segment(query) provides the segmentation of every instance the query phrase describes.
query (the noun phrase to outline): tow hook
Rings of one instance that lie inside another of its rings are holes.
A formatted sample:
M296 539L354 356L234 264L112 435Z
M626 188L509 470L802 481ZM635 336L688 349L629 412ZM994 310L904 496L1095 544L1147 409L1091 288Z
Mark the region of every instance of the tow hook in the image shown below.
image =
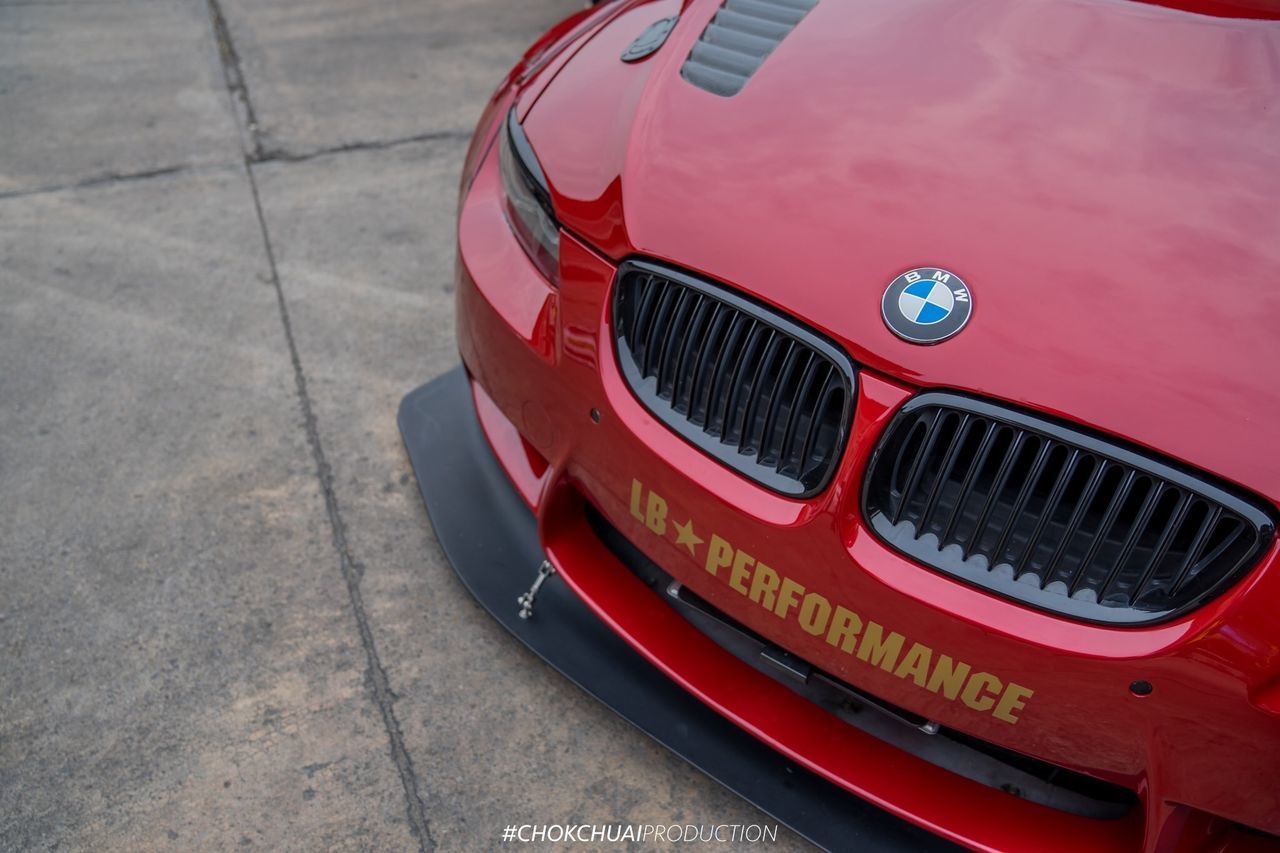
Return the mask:
M556 569L549 561L544 559L539 568L538 573L528 591L522 594L516 599L520 607L518 614L521 619L528 620L533 614L536 597L547 578L557 573Z

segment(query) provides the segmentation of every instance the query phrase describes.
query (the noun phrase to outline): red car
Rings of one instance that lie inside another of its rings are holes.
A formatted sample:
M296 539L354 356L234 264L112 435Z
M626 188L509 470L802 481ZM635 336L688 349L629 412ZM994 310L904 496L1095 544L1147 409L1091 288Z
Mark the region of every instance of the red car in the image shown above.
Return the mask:
M1271 0L617 0L577 14L542 37L503 83L484 113L465 164L458 226L457 331L464 368L409 394L399 424L440 541L463 581L497 618L562 672L690 761L823 847L1178 851L1280 849L1280 569L1275 529L1280 488L1280 288L1280 4Z

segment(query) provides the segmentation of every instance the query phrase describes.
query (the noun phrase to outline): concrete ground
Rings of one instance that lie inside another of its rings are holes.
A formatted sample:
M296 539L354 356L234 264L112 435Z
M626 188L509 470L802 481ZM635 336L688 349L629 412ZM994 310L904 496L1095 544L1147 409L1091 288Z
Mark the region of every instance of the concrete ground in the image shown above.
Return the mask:
M401 395L456 363L451 315L455 184L470 129L491 89L537 33L578 6L579 0L0 0L0 849L124 849L467 849L495 847L506 824L566 822L756 823L765 819L559 678L479 610L444 562L417 492L394 422ZM777 849L800 845L783 831Z

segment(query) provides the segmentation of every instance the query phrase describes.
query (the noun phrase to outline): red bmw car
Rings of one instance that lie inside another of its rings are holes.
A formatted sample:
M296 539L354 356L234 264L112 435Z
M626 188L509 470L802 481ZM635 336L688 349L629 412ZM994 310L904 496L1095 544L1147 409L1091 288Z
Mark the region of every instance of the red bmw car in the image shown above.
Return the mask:
M695 765L825 848L1178 851L1280 849L1280 553L1274 532L1280 495L1280 288L1280 5L1274 0L617 0L577 14L542 37L502 84L485 111L465 163L458 223L457 332L464 367L406 396L399 423L441 544L467 586L504 625L566 675Z

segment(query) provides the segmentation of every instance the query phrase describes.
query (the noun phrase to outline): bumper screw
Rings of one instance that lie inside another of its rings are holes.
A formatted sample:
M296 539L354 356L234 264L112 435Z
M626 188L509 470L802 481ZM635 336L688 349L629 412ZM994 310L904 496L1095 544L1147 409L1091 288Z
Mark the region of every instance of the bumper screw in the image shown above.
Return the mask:
M533 615L536 596L546 579L556 573L556 569L548 560L544 560L538 569L538 573L528 591L520 595L517 599L517 604L521 606L518 614L521 619L527 620Z

